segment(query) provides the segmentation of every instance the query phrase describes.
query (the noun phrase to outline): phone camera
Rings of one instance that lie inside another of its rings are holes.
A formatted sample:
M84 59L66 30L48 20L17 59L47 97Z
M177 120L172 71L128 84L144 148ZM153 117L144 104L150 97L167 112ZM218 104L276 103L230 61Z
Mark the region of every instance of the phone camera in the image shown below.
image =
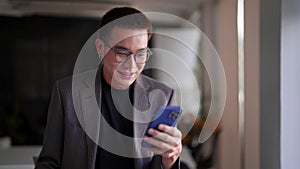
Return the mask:
M169 114L169 118L173 119L173 120L177 119L179 112L177 111L173 111Z

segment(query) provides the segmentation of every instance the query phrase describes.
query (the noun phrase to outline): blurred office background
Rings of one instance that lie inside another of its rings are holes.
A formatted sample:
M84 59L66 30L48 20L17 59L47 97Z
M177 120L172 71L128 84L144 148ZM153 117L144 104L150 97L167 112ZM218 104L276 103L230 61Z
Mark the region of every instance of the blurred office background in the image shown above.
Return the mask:
M169 0L162 1L112 0L70 1L66 0L0 0L0 79L0 169L16 164L32 168L31 156L38 153L42 142L43 132L46 122L47 111L52 87L56 80L72 74L77 57L83 45L97 29L100 17L109 9L118 6L131 6L136 7L146 12L159 12L168 13L184 19L198 27L213 44L221 59L225 70L227 91L225 107L222 119L216 131L207 142L200 144L196 141L199 133L211 104L211 99L218 96L211 96L211 83L205 68L200 61L191 59L190 63L197 78L200 89L199 100L189 101L192 107L198 103L200 110L197 117L186 116L181 125L194 125L194 129L183 140L185 148L183 161L191 168L236 169L294 169L299 168L297 162L300 158L300 149L298 145L300 125L299 121L300 79L298 74L300 61L298 40L300 39L300 2L296 0ZM194 37L190 41L193 48L205 53L205 48L200 47L202 36L178 23L178 20L162 20L162 18L152 18L157 30L184 37L189 36ZM150 45L155 46L165 45L165 49L177 45L162 43L162 36L152 39ZM193 89L187 83L185 92L193 93ZM197 118L197 123L187 124L192 120L188 118ZM153 63L168 64L158 59ZM28 159L17 159L29 155ZM20 157L15 155L22 151ZM149 73L155 77L155 72Z

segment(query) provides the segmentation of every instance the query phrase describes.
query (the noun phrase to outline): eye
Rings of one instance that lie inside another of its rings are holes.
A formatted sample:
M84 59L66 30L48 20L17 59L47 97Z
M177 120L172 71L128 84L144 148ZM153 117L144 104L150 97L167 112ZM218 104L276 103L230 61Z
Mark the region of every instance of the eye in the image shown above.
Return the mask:
M115 52L116 56L124 58L128 58L126 57L130 54L126 53L116 52L116 54Z
M113 50L113 51L117 56L126 58L130 53L126 50L120 49L122 50L116 49Z
M148 54L146 53L148 52L143 51L136 53L136 56L134 57L144 57Z

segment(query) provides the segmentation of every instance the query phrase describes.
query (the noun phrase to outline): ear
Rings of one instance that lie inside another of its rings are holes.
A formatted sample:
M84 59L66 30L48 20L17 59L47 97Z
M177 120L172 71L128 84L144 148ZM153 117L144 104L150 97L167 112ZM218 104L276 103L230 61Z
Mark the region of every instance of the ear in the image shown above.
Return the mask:
M105 55L105 45L103 41L101 39L97 38L95 41L95 44L97 52L99 57L103 58Z

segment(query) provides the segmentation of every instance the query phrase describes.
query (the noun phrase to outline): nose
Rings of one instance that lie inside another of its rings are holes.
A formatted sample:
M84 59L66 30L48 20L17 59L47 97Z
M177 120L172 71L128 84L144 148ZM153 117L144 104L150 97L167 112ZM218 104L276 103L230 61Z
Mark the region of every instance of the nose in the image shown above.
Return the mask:
M137 64L134 58L134 54L129 55L131 56L127 56L129 57L123 64L123 65L125 68L129 68L133 69L137 68Z

